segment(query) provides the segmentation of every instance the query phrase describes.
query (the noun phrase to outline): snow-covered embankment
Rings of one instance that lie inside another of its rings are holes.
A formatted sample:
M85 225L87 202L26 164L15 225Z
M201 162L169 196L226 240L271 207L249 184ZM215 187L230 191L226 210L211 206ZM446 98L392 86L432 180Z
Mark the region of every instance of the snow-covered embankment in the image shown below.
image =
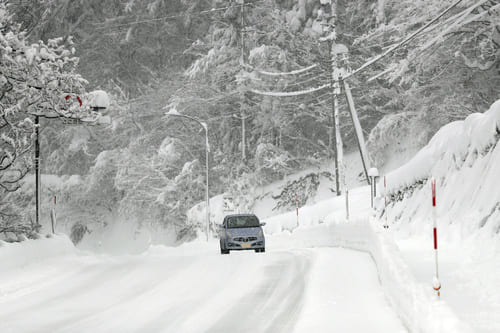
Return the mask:
M492 236L500 234L500 192L498 188L500 171L500 100L493 104L489 110L483 114L478 113L472 114L463 121L455 121L441 128L420 152L406 164L387 175L387 181L389 200L389 220L397 221L401 224L411 225L410 233L418 233L427 227L425 222L431 221L431 193L430 178L435 177L437 184L437 215L443 227L447 228L459 238L464 238L480 230L487 235Z

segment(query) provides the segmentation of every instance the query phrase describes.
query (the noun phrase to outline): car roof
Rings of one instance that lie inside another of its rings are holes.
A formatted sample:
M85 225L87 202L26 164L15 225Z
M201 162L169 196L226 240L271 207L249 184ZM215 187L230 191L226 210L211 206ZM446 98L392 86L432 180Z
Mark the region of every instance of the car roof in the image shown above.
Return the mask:
M226 215L225 218L231 217L246 216L253 216L258 217L254 214L248 213L246 214L234 214Z

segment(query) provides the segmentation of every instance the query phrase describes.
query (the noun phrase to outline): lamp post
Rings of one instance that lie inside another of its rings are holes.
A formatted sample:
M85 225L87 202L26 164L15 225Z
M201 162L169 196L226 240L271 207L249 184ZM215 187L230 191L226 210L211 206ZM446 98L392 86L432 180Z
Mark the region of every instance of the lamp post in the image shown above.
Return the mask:
M196 122L204 129L205 133L205 137L206 173L206 237L208 243L209 237L210 216L209 193L209 153L210 151L208 137L208 127L206 123L199 120L199 119L179 113L175 108L171 108L164 116L172 116L185 118Z
M101 116L100 112L101 112L110 106L109 98L106 92L101 90L97 90L89 93L87 97L88 101L87 104L91 110L91 117L87 118L81 118L67 117L56 112L38 114L34 114L35 118L35 196L36 212L35 216L36 228L41 228L40 219L41 191L40 155L40 143L39 139L40 131L40 118L55 119L60 119L73 121L77 124L83 123L98 124L105 124L110 122L110 116ZM83 104L82 100L77 95L76 99L80 104L81 107ZM71 97L67 94L66 99L67 100Z

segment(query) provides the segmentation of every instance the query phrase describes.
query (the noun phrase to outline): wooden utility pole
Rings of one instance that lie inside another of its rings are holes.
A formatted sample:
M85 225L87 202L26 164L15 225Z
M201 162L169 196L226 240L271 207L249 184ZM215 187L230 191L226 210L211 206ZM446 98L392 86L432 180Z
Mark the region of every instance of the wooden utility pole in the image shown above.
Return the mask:
M331 0L321 0L323 11L323 36L320 40L328 41L332 77L331 81L332 89L333 112L336 146L335 152L336 158L335 164L336 170L336 177L342 180L343 186L346 187L345 170L345 166L343 162L342 140L340 133L340 127L338 102L341 91L341 86L343 85L351 119L353 123L366 179L369 185L368 169L370 168L368 156L362 130L355 108L349 85L345 82L344 78L349 76L350 70L347 62L348 58L348 48L344 45L336 42L337 31L336 30L336 17L337 1L333 5ZM340 195L339 186L337 182L337 195Z
M338 154L337 145L337 131L335 117L336 112L338 112L338 99L335 94L331 93L332 101L332 115L331 119L332 119L330 136L334 142L331 146L333 153L334 160L335 176L336 192L337 196L340 196L340 192L339 171ZM332 87L334 84L332 78Z
M40 222L41 188L40 162L40 146L39 141L40 129L40 117L37 115L35 115L35 206L36 204L35 220L37 231L38 232L41 225Z
M242 139L241 143L242 155L242 161L246 161L246 126L245 121L252 116L248 115L245 115L245 112L243 106L241 106L241 116L236 116L238 115L233 114L233 118L235 118L239 120L241 120L241 133ZM244 94L243 97L241 98L244 98Z
M240 111L241 117L233 116L234 117L241 120L241 134L242 138L241 140L242 162L246 161L246 141L245 120L250 117L245 115L244 104L245 97L244 93L241 93L240 100ZM238 0L241 6L241 63L244 64L245 58L244 37L245 27L244 12L245 0Z
M331 0L322 0L321 3L322 6L321 11L323 31L323 35L320 40L328 42L328 47L331 69L332 101L332 135L335 142L333 146L334 156L336 191L337 196L341 196L341 190L340 179L342 179L345 184L345 177L343 171L343 153L342 140L340 130L339 107L340 83L339 81L340 73L338 66L336 53L334 52L336 44L335 20L332 8Z

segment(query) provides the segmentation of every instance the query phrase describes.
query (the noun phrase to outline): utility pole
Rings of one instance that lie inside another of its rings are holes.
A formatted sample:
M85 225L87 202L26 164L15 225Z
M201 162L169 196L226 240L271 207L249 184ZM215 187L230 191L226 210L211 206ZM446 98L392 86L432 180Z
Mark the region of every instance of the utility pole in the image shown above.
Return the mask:
M241 58L243 64L244 62L244 29L245 25L244 18L244 9L245 1L243 0L238 0L238 3L242 6L240 7L241 17Z
M344 187L346 187L345 170L345 166L343 160L342 141L340 131L339 111L338 102L341 91L343 85L349 111L354 127L366 179L369 185L368 169L370 168L368 155L361 127L354 104L350 88L344 77L349 77L350 70L348 64L348 48L344 45L336 42L336 15L332 4L332 0L321 0L323 11L323 37L320 39L328 42L332 76L331 81L333 92L332 91L333 112L336 146L336 178L341 179ZM337 195L340 195L340 190L337 182ZM334 5L339 5L336 1Z
M242 141L241 143L242 147L242 161L246 161L246 126L245 121L252 116L248 115L245 115L245 113L243 107L241 109L241 116L236 116L238 115L233 114L233 118L235 118L239 120L241 120L241 124L242 132L241 131Z
M36 209L35 220L37 231L41 227L40 220L40 201L41 197L40 174L40 152L39 135L40 119L39 121L40 116L36 115L35 118L35 201Z
M240 100L240 111L241 117L233 116L234 117L241 120L241 129L242 127L241 134L242 138L241 140L242 162L246 161L246 141L245 120L250 117L245 115L244 104L245 95L241 91ZM238 2L241 6L241 63L244 64L245 58L244 38L245 28L244 12L245 0L238 0Z
M339 169L340 165L339 160L339 156L341 156L341 152L339 149L339 139L340 129L338 124L339 120L338 117L339 109L338 104L339 106L338 95L335 91L338 89L338 82L339 81L335 82L332 75L332 85L333 89L332 98L332 127L331 135L334 141L333 148L334 156L335 178L336 188L336 192L337 196L341 196L340 183L340 174ZM331 51L329 52L331 59ZM329 49L331 50L331 46Z
M337 55L334 51L336 46L335 17L333 13L331 0L321 0L321 12L323 31L323 35L320 39L320 41L327 41L330 60L331 69L332 101L332 118L333 122L332 129L332 135L335 142L333 146L335 171L336 191L337 196L341 196L341 187L340 180L341 178L345 184L345 178L343 170L343 153L342 140L340 130L339 107L339 96L341 92L340 85L340 79L341 77L338 63L337 62Z

